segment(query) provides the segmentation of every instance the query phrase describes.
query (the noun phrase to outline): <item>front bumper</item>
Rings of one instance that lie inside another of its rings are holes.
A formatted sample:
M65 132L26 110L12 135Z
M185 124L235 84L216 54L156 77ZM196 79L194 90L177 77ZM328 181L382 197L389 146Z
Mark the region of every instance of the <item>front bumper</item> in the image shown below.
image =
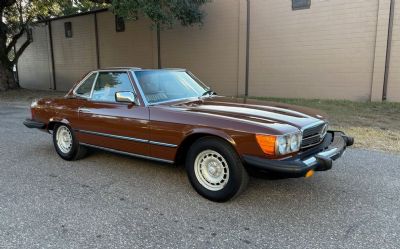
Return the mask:
M322 143L318 146L303 152L301 152L296 156L291 158L280 160L273 160L254 156L244 155L243 159L246 164L262 170L275 172L299 176L303 176L311 170L320 171L328 170L332 168L332 162L342 156L348 146L353 145L354 141L353 137L346 136L343 132L337 131L329 131Z
M40 122L30 119L26 119L23 123L26 127L31 128L43 129L47 126L45 125L47 124Z

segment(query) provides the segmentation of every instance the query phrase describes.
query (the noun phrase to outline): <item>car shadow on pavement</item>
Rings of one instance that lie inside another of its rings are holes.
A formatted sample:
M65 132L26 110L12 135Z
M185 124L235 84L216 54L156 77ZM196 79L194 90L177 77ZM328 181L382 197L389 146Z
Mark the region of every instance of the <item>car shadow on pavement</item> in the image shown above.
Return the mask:
M90 149L87 157L78 161L70 162L59 159L49 142L33 148L28 154L40 155L42 161L57 161L57 166L52 168L50 173L71 179L83 186L89 186L99 190L120 195L129 201L129 196L137 196L138 189L145 190L148 195L178 203L193 202L200 206L219 205L203 198L192 189L186 175L184 165L172 165L118 154L97 149ZM251 178L248 187L241 195L225 204L228 209L239 206L251 208L255 202L262 203L262 209L276 208L280 205L290 205L294 202L304 202L306 198L308 205L315 206L320 200L327 199L340 201L342 192L335 186L326 186L331 183L324 181L322 176L309 180L302 178L295 179L270 172L250 171ZM108 189L101 188L95 184L104 181ZM333 193L323 189L336 189ZM311 200L317 201L313 204Z

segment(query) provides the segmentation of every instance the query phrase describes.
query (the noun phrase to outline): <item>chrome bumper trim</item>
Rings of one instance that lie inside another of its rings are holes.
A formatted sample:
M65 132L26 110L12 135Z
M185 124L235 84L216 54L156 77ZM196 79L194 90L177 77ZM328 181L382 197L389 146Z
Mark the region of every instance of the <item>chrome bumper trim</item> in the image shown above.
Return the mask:
M338 152L338 148L332 148L332 149L318 153L317 156L321 156L331 158L335 156L341 152ZM313 156L303 161L303 163L307 165L308 166L312 166L316 164L317 164L317 160L315 156Z

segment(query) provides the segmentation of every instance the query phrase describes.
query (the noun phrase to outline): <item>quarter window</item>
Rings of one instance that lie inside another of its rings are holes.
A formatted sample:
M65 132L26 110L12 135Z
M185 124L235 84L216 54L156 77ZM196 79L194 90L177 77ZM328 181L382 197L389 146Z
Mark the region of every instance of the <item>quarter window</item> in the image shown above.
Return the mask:
M94 73L88 77L78 88L75 92L75 93L84 97L90 97L91 90L95 79L97 74L95 73Z
M125 72L100 72L98 77L93 91L92 100L99 101L111 102L115 102L115 93L122 91L129 91L133 92L133 88L131 82L127 73Z

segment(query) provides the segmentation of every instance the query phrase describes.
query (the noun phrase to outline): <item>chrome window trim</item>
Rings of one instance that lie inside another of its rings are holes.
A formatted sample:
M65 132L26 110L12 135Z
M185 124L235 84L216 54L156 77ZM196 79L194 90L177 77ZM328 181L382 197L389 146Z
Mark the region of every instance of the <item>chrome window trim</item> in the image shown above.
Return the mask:
M137 71L142 71L140 70L131 70L131 73L134 80L134 84L136 85L139 90L140 93L145 106L149 106L149 104L146 97L145 96L142 88L141 87L137 77L135 73Z
M86 146L90 147L107 151L111 152L125 155L130 156L146 159L162 162L172 164L175 162L173 161L164 159L138 154L131 153L123 151L113 149L105 147L95 145L84 143L80 143L80 145Z
M188 71L186 69L182 68L163 68L159 70L163 70L178 71Z
M183 100L197 100L200 98L196 97L189 97L191 98L185 97L187 98L181 98L172 100L160 101L158 102L150 103L149 106L153 106L158 104L162 104L166 103L175 102Z
M172 102L179 101L187 99L201 99L201 96L198 97L182 98L171 100L162 101L151 103L149 103L140 84L138 79L136 75L136 72L145 71L156 71L165 70L170 71L185 72L195 81L199 84L205 87L208 87L194 75L189 71L185 69L164 68L162 69L139 69L131 70L133 77L137 87L138 88L144 102L145 102L145 106L151 106L159 104L167 103Z
M100 71L106 71L113 70L113 71L120 70L125 70L125 71L129 70L127 71L132 70L140 70L143 68L137 67L106 67L108 68L98 69Z
M94 74L99 72L96 71L92 71L86 75L77 85L74 89L73 91L73 95L76 96L87 99L89 99L91 96L94 84L96 82L98 75L98 73L96 76L92 84L92 89L88 98L87 96L76 93L77 89L79 89L79 88L87 79L93 75Z
M87 98L91 100L93 95L94 88L96 84L97 80L99 76L99 72L96 72L97 74L95 78L94 83L93 83L90 95L90 96L91 97Z
M136 83L134 83L129 75L130 70L124 69L100 69L102 70L97 70L97 75L93 84L91 93L90 98L87 99L93 102L107 103L114 104L123 104L123 103L115 101L114 102L98 100L94 100L92 99L95 85L96 85L98 77L99 77L100 73L110 73L115 72L119 73L124 72L126 73L131 84L133 94L134 93L137 97L137 94L134 85ZM137 104L139 107L141 103L140 103L139 99L137 99L137 103L134 104Z
M122 136L105 133L91 131L83 130L74 130L81 133L100 136L118 139L130 141L142 143L145 143L155 145L166 147L174 148L178 147L178 145L166 143L155 141L144 139L137 138L133 137Z

